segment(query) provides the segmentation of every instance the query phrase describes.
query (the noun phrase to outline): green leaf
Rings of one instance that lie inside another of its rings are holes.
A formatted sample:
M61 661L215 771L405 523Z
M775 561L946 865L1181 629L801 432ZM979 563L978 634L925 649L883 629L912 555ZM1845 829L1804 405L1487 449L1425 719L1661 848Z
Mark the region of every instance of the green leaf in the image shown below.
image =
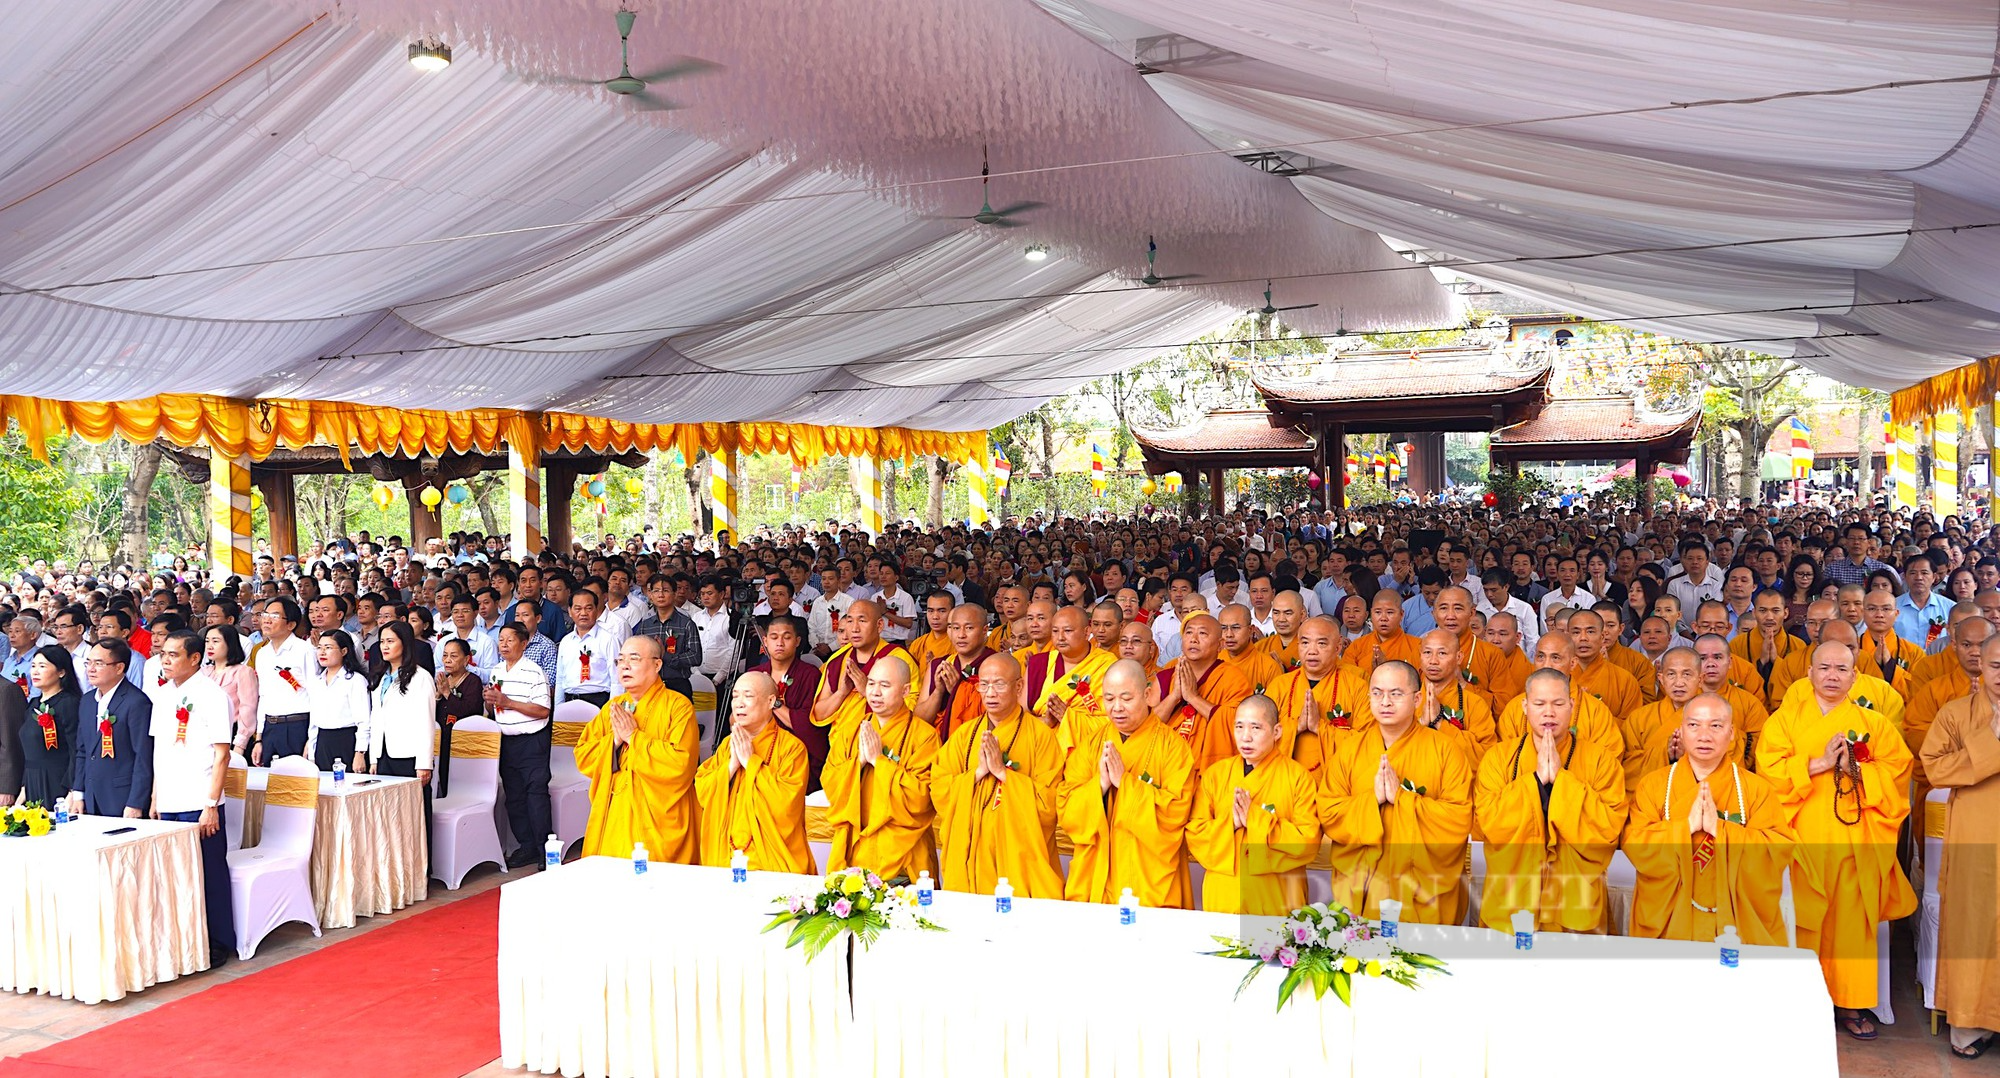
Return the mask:
M1309 973L1314 989L1315 999L1322 999L1330 986L1332 971L1323 963L1318 963Z
M1302 981L1298 970L1294 969L1287 972L1285 978L1281 984L1277 1000L1276 1009L1282 1010Z
M1332 977L1332 987L1335 993L1342 1003L1351 1007L1351 975L1344 970L1336 970Z
M1243 992L1258 975L1262 972L1265 967L1264 963L1251 956L1252 960L1248 970L1237 987L1234 998L1240 998Z

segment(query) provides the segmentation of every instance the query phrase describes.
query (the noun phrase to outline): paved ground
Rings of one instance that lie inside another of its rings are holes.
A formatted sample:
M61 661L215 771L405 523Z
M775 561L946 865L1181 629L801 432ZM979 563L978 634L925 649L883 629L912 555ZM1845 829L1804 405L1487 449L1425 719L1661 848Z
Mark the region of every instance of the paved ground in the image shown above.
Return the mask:
M286 926L267 939L254 959L177 980L117 1001L93 1007L36 995L9 996L0 1012L0 1057L28 1052L90 1031L194 993L212 985L240 977L396 921L495 888L509 879L490 866L476 871L456 893L434 885L426 902L388 916L363 919L355 929L332 932L316 939L303 926ZM1850 1078L1932 1078L2000 1074L2000 1049L1979 1060L1970 1062L1953 1059L1943 1034L1933 1037L1912 974L1913 953L1908 932L1899 930L1894 950L1896 1026L1882 1026L1880 1039L1868 1045L1840 1037L1841 1072ZM507 1069L495 1061L472 1072L467 1078L512 1078L528 1072ZM1828 1035L1835 1035L1830 1014Z

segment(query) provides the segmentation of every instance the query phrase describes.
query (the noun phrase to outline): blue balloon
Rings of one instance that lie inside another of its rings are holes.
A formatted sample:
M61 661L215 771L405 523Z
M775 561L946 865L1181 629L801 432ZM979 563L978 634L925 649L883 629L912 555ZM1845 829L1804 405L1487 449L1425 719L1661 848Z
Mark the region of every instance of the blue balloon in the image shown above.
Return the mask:
M453 483L447 489L447 498L454 504L461 504L470 500L472 496L468 486L462 483Z
M593 497L603 497L606 491L606 484L601 478L592 480L587 487L589 494Z

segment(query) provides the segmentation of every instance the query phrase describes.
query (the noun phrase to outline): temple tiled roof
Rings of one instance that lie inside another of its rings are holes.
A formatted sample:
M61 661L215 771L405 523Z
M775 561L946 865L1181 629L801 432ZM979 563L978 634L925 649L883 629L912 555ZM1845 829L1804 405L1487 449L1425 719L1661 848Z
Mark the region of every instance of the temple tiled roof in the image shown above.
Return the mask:
M1678 416L1640 416L1629 398L1573 398L1551 400L1536 417L1496 432L1493 439L1500 446L1618 444L1650 442L1679 435L1691 436L1701 417L1697 410Z
M1133 438L1143 446L1165 453L1190 454L1236 453L1302 453L1311 451L1313 441L1292 426L1273 427L1269 413L1262 410L1211 411L1195 424L1168 430L1132 430Z
M1545 366L1527 370L1494 368L1486 354L1470 359L1339 360L1326 365L1320 378L1257 377L1252 383L1269 401L1302 403L1358 402L1432 397L1454 399L1515 393L1547 383L1550 371Z

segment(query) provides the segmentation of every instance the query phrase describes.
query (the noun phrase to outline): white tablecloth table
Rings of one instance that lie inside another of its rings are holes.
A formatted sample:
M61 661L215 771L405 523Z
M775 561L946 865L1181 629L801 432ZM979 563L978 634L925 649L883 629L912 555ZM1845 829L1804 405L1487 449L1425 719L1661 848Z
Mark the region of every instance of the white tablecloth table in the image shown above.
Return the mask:
M0 838L0 989L48 994L95 1005L207 968L211 965L197 824L84 816L43 837ZM114 836L105 832L125 828L132 830Z
M329 772L321 774L311 867L311 886L322 929L353 928L359 917L386 914L423 900L427 896L426 841L421 787L415 778L350 774L337 789ZM248 774L242 842L247 848L260 839L268 768L250 768Z
M782 932L759 936L773 897L818 886L815 878L753 874L748 885L728 884L726 870L655 866L642 883L624 861L596 858L504 887L499 938L503 1063L572 1076L680 1074L1058 1075L1369 1075L1683 1075L1705 1061L1734 1073L1837 1074L1830 1003L1813 954L1786 948L1745 948L1740 969L1721 968L1714 945L1542 934L1532 952L1515 952L1511 938L1482 929L1405 926L1407 945L1447 959L1452 975L1430 977L1414 992L1385 981L1358 981L1352 1009L1307 995L1276 1012L1277 973L1266 970L1239 999L1232 998L1247 964L1203 955L1217 935L1243 935L1241 918L1190 911L1143 909L1137 926L1119 926L1114 906L1022 899L1008 916L994 914L990 897L939 892L931 915L950 932L892 935L854 957L852 976L832 949L812 963L782 949Z

